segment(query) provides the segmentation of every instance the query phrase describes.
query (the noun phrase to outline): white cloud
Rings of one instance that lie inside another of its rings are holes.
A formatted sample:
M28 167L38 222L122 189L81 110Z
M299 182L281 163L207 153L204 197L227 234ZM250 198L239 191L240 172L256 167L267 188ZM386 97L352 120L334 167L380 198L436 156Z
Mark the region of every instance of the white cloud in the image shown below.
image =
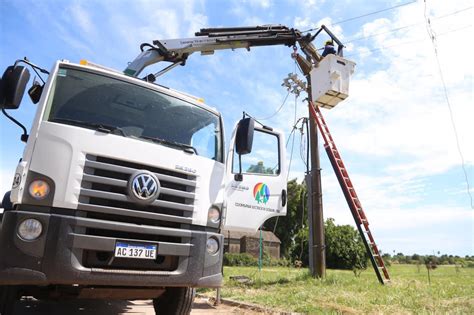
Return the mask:
M241 0L242 4L248 4L252 7L262 8L265 9L269 8L273 5L273 1L271 0Z
M356 68L356 75L351 83L351 96L331 112L324 113L342 155L349 157L347 164L351 170L351 162L363 165L363 159L367 159L366 172L353 174L352 178L375 234L382 247L396 249L404 248L412 252L418 249L428 250L432 244L424 243L433 241L445 251L471 247L473 215L469 203L452 126L433 50L424 27L414 27L404 32L386 32L396 27L413 24L423 20L423 11L420 3L417 7L403 8L392 18L377 19L363 25L359 35L366 36L385 32L385 34L372 37L368 46L355 47L355 52L364 55L358 61L363 72ZM469 31L453 32L438 38L438 52L448 90L455 122L470 181L474 185L473 167L474 163L474 134L472 96L472 60L453 50L453 44L472 36L472 27ZM334 175L325 173L323 180L325 211L326 217L335 217L337 223L354 224ZM454 191L460 193L456 197L446 191L445 198L433 195L432 178L436 175L441 178L454 170L458 170ZM460 14L452 18L433 22L434 28L440 31L451 23L450 29L472 23L470 14ZM432 15L441 15L470 5L466 2L448 3L432 2ZM449 233L442 231L449 227L465 225L468 221L472 228L456 230ZM465 51L471 51L472 43L467 41ZM452 247L454 238L459 240L456 247ZM400 240L400 232L405 236L405 241Z
M294 22L293 23L295 28L302 30L309 28L313 28L316 27L316 23L312 22L311 18L309 17L300 17L298 16L294 18Z
M340 107L335 109L328 118L335 131L336 137L344 139L341 145L347 151L382 157L406 157L408 161L400 162L390 161L387 171L405 172L416 176L438 174L460 164L449 114L432 49L429 42L409 46L405 49L392 48L382 52L387 66L363 76L356 76L351 84L351 96ZM474 117L474 109L472 105L472 62L463 58L453 58L451 40L443 42L440 40L438 45L441 64L443 68L447 84L456 126L460 137L460 142L467 164L474 164L474 128L469 117ZM387 34L382 37L375 37L375 49L389 43L396 45L405 41L407 36L402 36L395 34ZM378 29L384 24L389 25L385 18L364 25L363 30ZM394 24L410 23L413 14L408 10L409 19L402 14L399 18L403 21ZM421 29L407 37L419 38L425 30ZM367 48L363 47L362 52L368 53Z
M79 27L82 33L84 33L88 36L95 35L96 29L91 19L89 12L84 9L79 3L75 3L66 9L67 14L72 17L74 21Z

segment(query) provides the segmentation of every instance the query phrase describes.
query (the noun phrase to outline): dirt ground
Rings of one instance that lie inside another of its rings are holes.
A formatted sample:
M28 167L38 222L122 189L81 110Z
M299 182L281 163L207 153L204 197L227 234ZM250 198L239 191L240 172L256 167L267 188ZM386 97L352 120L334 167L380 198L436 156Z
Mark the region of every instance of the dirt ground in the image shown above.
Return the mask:
M15 304L15 315L38 315L42 314L55 315L76 315L97 314L116 315L123 314L146 315L155 315L151 300L129 301L123 301L111 300L107 301L99 300L88 300L50 301L38 301L32 298L25 298ZM203 314L247 314L251 315L258 314L263 314L258 312L242 309L221 304L217 307L211 305L207 298L197 297L193 306L193 311L190 313L194 315Z

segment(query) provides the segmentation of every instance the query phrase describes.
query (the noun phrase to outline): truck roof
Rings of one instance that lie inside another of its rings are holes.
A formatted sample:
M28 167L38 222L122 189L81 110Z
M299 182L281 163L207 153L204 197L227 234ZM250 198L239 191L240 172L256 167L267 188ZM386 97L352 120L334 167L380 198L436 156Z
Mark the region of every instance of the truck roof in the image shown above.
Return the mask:
M80 64L70 62L66 60L59 61L59 66L64 65L71 67L75 67L81 69L86 69L95 72L113 76L122 80L151 89L155 90L160 92L183 100L193 104L211 112L219 116L221 116L220 112L216 108L209 106L204 103L203 99L184 92L180 91L158 84L145 81L145 80L134 77L129 76L115 69L109 68L83 60L82 59Z

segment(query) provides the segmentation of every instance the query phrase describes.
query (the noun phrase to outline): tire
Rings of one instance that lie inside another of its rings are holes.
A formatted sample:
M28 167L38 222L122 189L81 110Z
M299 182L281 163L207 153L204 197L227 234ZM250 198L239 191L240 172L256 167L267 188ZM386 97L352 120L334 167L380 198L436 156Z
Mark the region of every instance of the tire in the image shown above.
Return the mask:
M4 210L4 211L8 210L12 210L13 208L13 204L11 202L10 197L11 191L8 191L4 196L2 200L1 206Z
M170 287L172 288L167 288L165 292L159 297L153 300L153 303L156 315L185 315L190 314L195 296L195 289L187 287L180 287L176 288Z
M10 286L0 286L0 315L12 315L14 311L14 306L15 302L18 298L18 291L16 287Z
M0 205L0 208L3 208L3 212L0 213L0 232L1 230L1 223L3 219L4 214L7 210L11 210L13 209L13 205L11 202L10 197L11 191L8 191L4 196Z

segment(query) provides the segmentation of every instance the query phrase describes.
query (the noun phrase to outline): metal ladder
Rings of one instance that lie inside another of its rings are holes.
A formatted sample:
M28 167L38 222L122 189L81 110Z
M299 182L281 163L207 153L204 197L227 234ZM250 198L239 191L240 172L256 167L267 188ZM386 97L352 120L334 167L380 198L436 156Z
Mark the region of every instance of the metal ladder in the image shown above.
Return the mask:
M338 180L354 219L358 230L360 234L378 279L381 284L390 282L390 278L386 267L376 244L372 233L369 228L369 223L363 209L354 187L349 177L348 173L326 123L319 108L314 103L310 102L309 104L311 116L314 118L324 140L324 147L334 170Z

